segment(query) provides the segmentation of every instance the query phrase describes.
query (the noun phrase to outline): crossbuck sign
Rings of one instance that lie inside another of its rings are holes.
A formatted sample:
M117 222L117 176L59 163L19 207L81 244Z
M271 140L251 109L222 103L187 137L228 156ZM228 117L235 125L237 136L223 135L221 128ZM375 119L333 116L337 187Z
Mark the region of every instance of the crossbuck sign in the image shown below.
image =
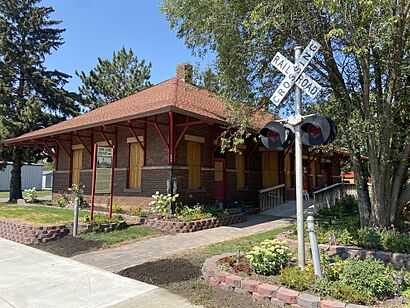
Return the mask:
M278 51L270 63L285 75L285 77L280 84L270 99L277 107L281 103L295 83L300 88L312 98L313 98L321 91L321 86L303 72L321 46L318 42L311 40L307 47L303 51L300 58L299 63L294 65L281 54Z

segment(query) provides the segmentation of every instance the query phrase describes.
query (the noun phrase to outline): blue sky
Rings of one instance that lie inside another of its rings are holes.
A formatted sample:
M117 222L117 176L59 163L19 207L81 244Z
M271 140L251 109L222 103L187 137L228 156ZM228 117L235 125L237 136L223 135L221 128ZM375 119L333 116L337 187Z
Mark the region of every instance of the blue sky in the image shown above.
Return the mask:
M177 39L175 32L170 30L168 23L159 10L161 0L42 0L41 5L54 7L53 19L57 19L62 21L61 27L67 29L63 36L65 44L47 58L46 63L48 69L57 69L73 76L66 88L72 91L76 91L81 82L75 74L75 70L87 72L96 65L98 57L111 59L113 51L119 50L122 46L133 49L138 58L152 63L151 81L157 83L175 76L175 68L178 63L187 62L194 64L200 62L202 66L211 62L210 58L200 59L192 56L190 51L185 46L183 40Z

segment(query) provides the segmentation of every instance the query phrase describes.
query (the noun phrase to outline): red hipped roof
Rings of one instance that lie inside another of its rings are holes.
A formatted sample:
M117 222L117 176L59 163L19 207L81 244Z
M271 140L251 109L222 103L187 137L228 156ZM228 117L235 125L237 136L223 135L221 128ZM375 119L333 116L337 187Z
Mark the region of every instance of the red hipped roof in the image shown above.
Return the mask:
M15 138L6 140L5 144L11 144L35 139L89 128L152 115L164 112L171 111L184 114L218 123L225 123L227 118L225 109L226 103L215 94L203 88L195 86L182 80L176 78L172 78L168 80L146 89L135 94L111 103L86 113L73 118L48 127L31 132ZM268 121L272 120L274 116L270 114L256 115L252 126L260 128Z

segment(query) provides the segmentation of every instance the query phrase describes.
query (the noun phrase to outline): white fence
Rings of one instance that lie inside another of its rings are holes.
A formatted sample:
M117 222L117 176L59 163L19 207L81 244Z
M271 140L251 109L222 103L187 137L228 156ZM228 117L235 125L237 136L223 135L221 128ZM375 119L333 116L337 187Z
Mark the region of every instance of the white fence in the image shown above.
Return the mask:
M42 189L42 178L43 166L41 165L34 164L30 165L22 165L22 189L29 189L35 187L37 191ZM4 169L0 170L0 191L10 191L10 181L11 175L12 165L8 164Z
M314 208L315 212L322 208L329 208L333 206L336 202L336 201L341 199L345 195L352 195L357 197L357 190L355 184L341 183L334 184L314 192Z

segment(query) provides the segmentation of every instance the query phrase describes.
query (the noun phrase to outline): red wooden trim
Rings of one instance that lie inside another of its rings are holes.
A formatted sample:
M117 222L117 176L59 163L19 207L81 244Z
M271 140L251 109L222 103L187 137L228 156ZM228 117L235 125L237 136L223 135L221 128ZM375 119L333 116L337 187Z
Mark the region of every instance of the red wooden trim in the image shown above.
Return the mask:
M206 121L202 120L198 120L196 121L187 122L183 123L180 123L176 124L176 127L184 126L188 123L190 124L188 125L195 125L202 124L213 125L213 123L211 122ZM187 115L187 119L189 118Z
M147 135L147 123L144 123L144 145L145 145L143 153L144 153L144 166L146 165L147 149L147 142L148 144Z
M54 169L57 171L59 168L59 147L57 143L55 151L56 153L56 158L54 162Z
M90 155L92 155L92 151L89 149L88 148L85 143L82 139L83 138L79 135L75 135L80 142L89 154Z
M143 150L145 150L145 148L141 141L140 140L133 127L128 127L134 138L136 138L137 141Z
M94 207L95 191L96 170L97 151L97 144L94 144L93 149L93 164L92 173L92 185L91 189L92 189L91 193L91 197L90 216L90 222L92 222L93 218Z
M68 151L66 150L61 142L58 138L52 137L54 141L56 141L59 146L60 148L61 146L61 148L67 157L70 159L70 155Z
M167 149L169 149L169 145L162 131L157 123L154 123L154 127L155 127L162 140L165 145L166 145Z
M113 147L112 143L110 142L106 135L106 132L102 131L100 131L98 132L102 135L106 142L107 142L108 146Z
M169 122L168 129L168 138L169 142L168 153L168 163L172 165L173 163L174 165L174 139L175 135L174 130L174 117L172 111L168 112L168 118Z
M92 154L91 152L90 159L90 167L93 168L93 164L94 148L94 132L91 132L90 139L90 147Z
M109 213L109 217L112 218L112 210L114 193L113 188L114 190L115 171L115 170L117 163L117 144L118 146L117 139L117 127L115 133L115 145L112 146L113 150L112 172L111 177L111 185L110 196Z

